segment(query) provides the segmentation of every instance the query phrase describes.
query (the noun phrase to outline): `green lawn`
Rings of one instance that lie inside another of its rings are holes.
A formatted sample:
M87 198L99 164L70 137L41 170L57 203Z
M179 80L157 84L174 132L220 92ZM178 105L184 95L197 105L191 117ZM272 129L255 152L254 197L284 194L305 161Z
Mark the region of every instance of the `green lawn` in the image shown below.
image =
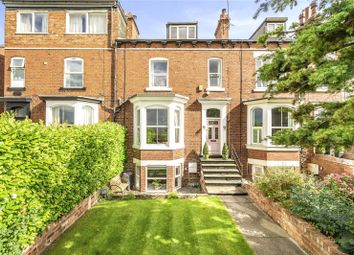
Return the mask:
M105 201L100 203L92 209L75 224L47 251L46 255L80 255L108 255L112 254L123 255L198 255L207 255L211 254L220 255L235 255L239 254L246 255L253 253L244 238L236 227L221 201L216 197L202 197L194 200L141 200L119 201Z

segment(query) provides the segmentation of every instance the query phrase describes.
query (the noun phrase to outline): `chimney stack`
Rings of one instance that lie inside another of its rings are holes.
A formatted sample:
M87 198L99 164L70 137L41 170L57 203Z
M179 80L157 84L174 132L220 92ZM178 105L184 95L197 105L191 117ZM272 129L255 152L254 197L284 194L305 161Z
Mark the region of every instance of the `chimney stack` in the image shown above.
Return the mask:
M137 16L129 12L129 13L126 14L127 22L127 39L134 39L138 38L139 33L137 29L136 22Z
M311 6L310 4L311 12L311 17L315 15L316 15L317 4L316 1L312 1Z
M214 34L216 39L229 39L230 20L229 14L227 13L226 9L222 9L222 10L215 33Z
M309 20L313 18L316 14L317 5L316 0L315 0L309 5L311 6L306 7L299 16L299 22L300 26L305 25Z

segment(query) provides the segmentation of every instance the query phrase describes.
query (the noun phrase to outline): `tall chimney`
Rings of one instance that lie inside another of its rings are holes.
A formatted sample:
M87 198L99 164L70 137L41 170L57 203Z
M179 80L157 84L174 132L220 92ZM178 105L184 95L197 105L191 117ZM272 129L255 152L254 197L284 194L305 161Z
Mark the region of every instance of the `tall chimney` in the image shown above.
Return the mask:
M311 17L316 15L317 4L315 0L313 1L312 2L310 6L311 10Z
M226 9L222 9L222 10L218 24L214 34L216 39L229 39L230 20L229 14L227 13Z
M127 39L136 39L138 37L139 33L136 26L136 22L137 16L129 12L129 13L126 14L127 20Z

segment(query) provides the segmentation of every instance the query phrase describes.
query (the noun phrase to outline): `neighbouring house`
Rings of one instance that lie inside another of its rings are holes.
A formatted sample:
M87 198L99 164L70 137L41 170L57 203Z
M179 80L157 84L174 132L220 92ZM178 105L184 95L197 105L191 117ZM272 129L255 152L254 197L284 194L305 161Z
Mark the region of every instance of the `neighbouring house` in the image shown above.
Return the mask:
M273 98L266 97L264 93L268 85L254 73L264 63L258 57L287 45L290 41L271 38L265 48L255 42L261 31L270 31L285 25L286 18L267 18L250 39L229 39L230 17L224 8L216 24L215 39L199 39L197 22L169 22L166 26L166 39L138 39L139 32L134 14L124 12L118 2L111 0L82 0L70 1L6 0L4 59L4 81L0 99L5 110L13 110L19 120L27 116L36 121L42 120L48 124L65 122L71 125L91 124L100 121L116 121L127 127L128 162L125 169L134 172L136 189L143 192L149 191L170 192L178 190L182 186L200 182L209 193L226 193L221 191L239 184L238 178L256 176L269 167L284 167L299 168L299 148L273 145L268 137L280 130L296 128L286 109L294 107L295 98L287 93ZM204 144L208 145L212 157L221 155L224 144L229 144L233 160L223 161L217 159L206 162L200 159ZM306 96L305 101L341 100L341 95L335 96L326 93L325 89ZM212 192L216 185L218 191Z

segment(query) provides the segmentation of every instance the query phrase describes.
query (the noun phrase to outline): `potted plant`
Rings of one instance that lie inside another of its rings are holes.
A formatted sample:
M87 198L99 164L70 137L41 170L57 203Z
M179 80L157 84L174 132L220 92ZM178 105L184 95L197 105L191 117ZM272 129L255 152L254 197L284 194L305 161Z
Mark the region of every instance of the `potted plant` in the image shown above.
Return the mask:
M225 143L223 146L222 152L222 156L224 160L227 160L229 157L229 149L227 144Z
M154 190L158 190L161 186L161 184L160 180L153 180L152 185L154 189Z
M209 147L207 143L205 143L203 147L203 158L205 159L209 159Z

